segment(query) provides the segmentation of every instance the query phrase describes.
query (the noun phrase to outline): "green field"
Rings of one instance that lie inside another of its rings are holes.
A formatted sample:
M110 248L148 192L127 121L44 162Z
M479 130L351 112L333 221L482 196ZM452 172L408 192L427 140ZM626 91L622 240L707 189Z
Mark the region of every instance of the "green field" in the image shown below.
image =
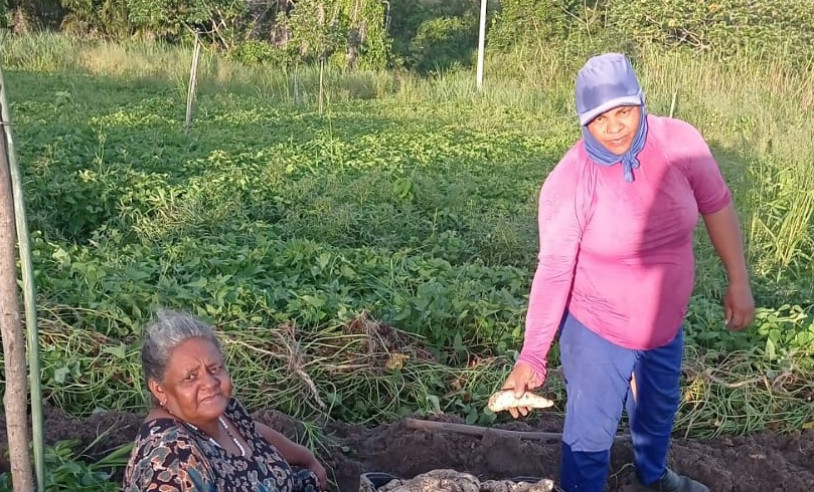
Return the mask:
M573 78L585 55L558 48L487 57L485 92L475 90L473 70L460 70L424 77L405 72L327 71L322 114L319 110L317 70L243 66L207 52L202 58L194 121L189 137L183 130L191 50L154 44L83 43L52 35L3 39L3 62L25 187L38 288L44 388L48 402L80 416L100 409L145 410L137 356L141 328L159 306L188 310L216 323L224 336L239 394L251 408L273 407L309 421L381 422L409 412L448 411L464 415L469 423L489 424L495 417L482 410L486 397L504 378L521 343L525 306L536 254L536 199L542 180L579 134L572 106ZM814 146L809 127L814 115L814 73L788 69L782 60L757 66L744 59L641 50L635 57L652 113L668 114L675 94L675 115L696 125L708 139L732 189L742 219L758 312L756 325L741 334L725 331L720 303L726 276L699 226L697 286L688 318L685 393L677 430L698 436L748 432L770 426L782 430L798 429L813 421L814 285ZM555 370L548 389L562 392ZM395 335L386 326L418 336Z

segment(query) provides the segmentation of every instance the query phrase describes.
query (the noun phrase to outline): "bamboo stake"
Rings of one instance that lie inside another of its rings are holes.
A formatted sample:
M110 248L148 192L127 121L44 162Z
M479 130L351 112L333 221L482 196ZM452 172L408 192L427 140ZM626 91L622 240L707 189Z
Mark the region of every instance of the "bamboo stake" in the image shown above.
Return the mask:
M317 20L319 27L319 41L319 62L320 60L319 69L318 107L319 116L323 114L324 81L326 49L325 30L326 16L324 2L319 2L317 14Z
M672 118L674 115L677 99L677 90L673 92L670 109L669 117Z
M324 77L325 63L324 56L320 58L319 79L318 107L319 116L323 114L323 109L324 87Z
M530 431L531 432L519 431L514 431L492 428L487 428L463 424L448 423L408 418L404 420L408 428L423 430L437 430L454 432L462 434L482 437L487 434L491 434L519 439L538 440L562 439L562 433L554 432ZM617 442L625 442L631 439L629 435L618 435L613 439Z
M14 198L12 190L10 166L11 144L6 137L8 133L4 131L0 138L0 202L0 331L2 335L6 385L3 400L6 419L13 490L20 492L33 492L35 484L28 450L29 444L27 413L26 352L21 322L20 309L17 289L16 240L14 205ZM7 112L7 104L5 100L5 85L0 70L0 101L3 117ZM8 122L4 118L2 124L6 131Z
M195 45L192 62L188 90L185 129L185 135L188 137L191 125L194 101L197 83L197 71L200 52L201 48L200 35L196 30L195 39Z

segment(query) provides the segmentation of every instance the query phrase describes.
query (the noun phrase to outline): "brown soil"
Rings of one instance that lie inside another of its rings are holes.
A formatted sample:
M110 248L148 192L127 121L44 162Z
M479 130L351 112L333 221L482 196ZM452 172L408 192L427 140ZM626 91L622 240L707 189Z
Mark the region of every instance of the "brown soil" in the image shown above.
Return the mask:
M489 433L482 438L453 433L421 431L409 428L402 421L371 428L335 423L323 429L334 441L325 453L325 464L341 492L357 492L360 474L375 471L407 478L435 469L449 468L472 473L482 479L506 479L521 476L558 479L560 444L556 439L549 441L518 440ZM764 432L744 437L726 437L709 440L674 440L670 456L670 466L707 484L713 492L808 492L814 490L814 430L792 435L780 435ZM114 412L79 418L69 416L58 410L47 408L45 415L45 441L50 444L60 440L75 439L81 443L78 449L83 449L104 434L88 451L92 460L119 445L133 440L141 417L133 414ZM631 472L632 449L629 444L617 444L613 451L608 490L624 492ZM501 424L497 428L526 431L532 430L558 432L563 424L557 415L543 413L526 421ZM260 411L254 413L255 418L272 426L292 438L302 436L302 426L292 419L273 411ZM0 414L0 443L5 447L5 418ZM0 448L0 470L7 471L6 453ZM452 422L461 422L456 417L446 416L437 418Z

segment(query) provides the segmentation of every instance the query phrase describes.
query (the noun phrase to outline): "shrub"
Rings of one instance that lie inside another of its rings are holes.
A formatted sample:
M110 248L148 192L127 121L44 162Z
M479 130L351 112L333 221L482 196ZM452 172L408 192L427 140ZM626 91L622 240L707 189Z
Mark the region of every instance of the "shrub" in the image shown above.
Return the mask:
M392 40L392 51L397 64L401 64L411 58L411 45L422 24L433 19L444 17L461 17L468 14L476 14L476 2L461 0L447 0L442 2L432 3L413 0L390 0L390 7L387 11L388 34Z
M264 41L250 40L242 43L234 47L229 53L230 58L249 65L255 64L270 63L276 65L287 65L291 63L291 53L284 48L276 47L270 43Z
M678 0L670 2L656 2L645 0L631 0L624 2L607 2L607 20L615 29L638 42L652 42L668 47L685 46L727 54L744 49L762 53L777 53L778 49L792 47L798 53L809 55L814 47L814 7L810 1L786 0L721 0L702 2L694 0Z
M462 17L441 17L428 20L421 24L410 46L410 65L421 73L447 69L457 64L466 64L472 61L472 51L476 48L477 34L477 19L473 16L466 16Z
M542 40L559 39L564 39L577 19L585 3L581 0L502 0L500 12L494 17L493 26L489 36L489 44L504 49L519 44L537 43Z

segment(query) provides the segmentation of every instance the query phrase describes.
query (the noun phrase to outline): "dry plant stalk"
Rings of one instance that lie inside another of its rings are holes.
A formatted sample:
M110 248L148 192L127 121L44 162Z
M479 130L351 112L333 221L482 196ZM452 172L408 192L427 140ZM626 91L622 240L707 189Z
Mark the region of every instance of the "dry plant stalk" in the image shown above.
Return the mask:
M320 396L318 389L306 370L306 357L296 338L295 327L291 324L283 324L275 328L267 330L266 333L274 336L280 344L276 345L283 348L284 352L275 352L258 347L228 335L223 338L223 343L238 345L248 350L262 354L285 363L289 372L301 380L310 392L317 405L323 409L328 407Z
M284 324L277 330L273 330L273 333L278 336L283 345L288 350L288 364L289 370L299 377L311 392L317 404L322 408L326 408L326 405L320 397L318 389L310 377L305 370L304 356L296 339L294 325L290 324Z

